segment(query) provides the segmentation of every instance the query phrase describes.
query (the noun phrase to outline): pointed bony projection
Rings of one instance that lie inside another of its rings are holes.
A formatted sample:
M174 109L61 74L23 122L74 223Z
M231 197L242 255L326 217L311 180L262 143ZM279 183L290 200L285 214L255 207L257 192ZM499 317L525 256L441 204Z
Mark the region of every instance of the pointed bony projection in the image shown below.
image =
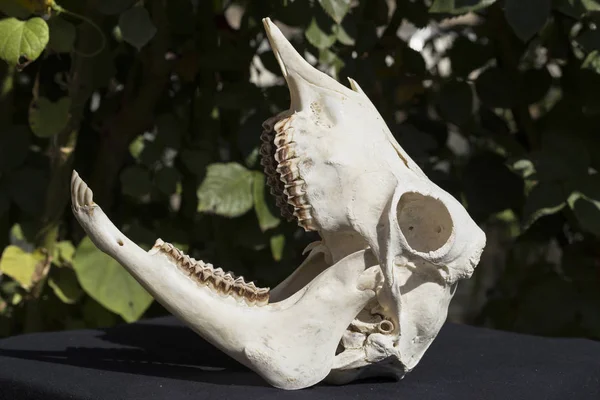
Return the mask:
M307 63L271 21L265 18L264 24L271 46L290 91L291 104L289 109L265 121L261 149L262 161L271 191L275 196L284 216L296 217L298 224L306 230L318 231L323 239L321 246L331 265L356 251L369 248L378 260L384 281L376 296L357 316L343 336L329 380L340 384L361 377L376 375L402 376L416 365L441 328L458 280L470 277L485 246L485 235L457 200L432 182L398 144L377 110L356 82L351 79L349 89ZM310 273L301 274L302 267L296 273L305 280ZM281 287L294 282L293 274Z

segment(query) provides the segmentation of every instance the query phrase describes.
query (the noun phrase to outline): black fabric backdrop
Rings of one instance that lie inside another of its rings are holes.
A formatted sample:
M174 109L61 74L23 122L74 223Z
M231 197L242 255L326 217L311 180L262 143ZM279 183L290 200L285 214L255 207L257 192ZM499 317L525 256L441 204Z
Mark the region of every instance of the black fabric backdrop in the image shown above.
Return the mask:
M218 351L170 316L104 330L87 330L25 335L0 340L0 399L20 400L25 399L195 399L379 399L528 399L553 399L600 400L600 343L579 339L553 339L528 336L460 325L447 324L415 370L399 382L370 380L343 386L320 385L299 391L289 392L269 387L256 375Z

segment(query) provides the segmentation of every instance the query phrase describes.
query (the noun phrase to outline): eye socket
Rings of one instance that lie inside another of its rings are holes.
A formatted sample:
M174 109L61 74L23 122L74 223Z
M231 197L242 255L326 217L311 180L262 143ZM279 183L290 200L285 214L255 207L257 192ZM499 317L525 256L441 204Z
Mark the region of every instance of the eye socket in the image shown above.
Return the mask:
M400 228L410 247L419 252L428 252L437 250L447 242L451 235L453 227L452 219L447 209L441 201L430 196L426 196L415 192L407 192L402 195L397 206L397 217Z

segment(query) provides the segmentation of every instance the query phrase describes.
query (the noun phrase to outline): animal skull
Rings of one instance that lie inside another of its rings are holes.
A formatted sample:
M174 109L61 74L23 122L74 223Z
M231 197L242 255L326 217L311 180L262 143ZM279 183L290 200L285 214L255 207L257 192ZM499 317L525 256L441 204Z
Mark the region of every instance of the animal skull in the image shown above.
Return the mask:
M72 182L72 203L75 216L97 247L117 260L162 304L208 341L259 374L272 385L285 389L298 389L313 385L324 379L336 383L345 383L361 377L390 375L400 378L417 364L445 321L448 307L458 280L470 277L485 246L485 236L458 201L431 182L394 139L380 115L355 81L350 80L351 90L311 66L298 54L276 26L267 18L263 22L274 53L289 87L291 96L291 109L265 121L261 147L262 161L271 191L286 218L295 217L302 228L319 232L323 241L310 244L308 257L295 272L270 292L211 265L191 258L159 239L149 252L145 252L121 233L93 201L92 192L74 171Z

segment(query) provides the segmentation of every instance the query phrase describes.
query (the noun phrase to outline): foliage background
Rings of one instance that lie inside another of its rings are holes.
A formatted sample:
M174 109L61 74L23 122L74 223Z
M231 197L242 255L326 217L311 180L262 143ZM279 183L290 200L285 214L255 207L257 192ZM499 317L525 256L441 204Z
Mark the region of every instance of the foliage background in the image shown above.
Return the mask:
M69 208L68 184L74 167L94 191L95 200L128 236L147 249L159 236L198 257L272 287L302 262L301 250L316 237L281 219L265 189L257 151L262 120L289 107L288 93L259 21L266 15L277 21L298 49L314 63L344 83L349 75L358 81L377 106L400 143L434 181L462 201L488 235L488 246L473 278L460 287L450 313L451 320L543 335L600 337L600 99L600 3L595 0L311 0L212 1L174 0L63 0L59 5L49 0L0 0L0 95L0 336L35 331L98 327L165 313L117 263L95 249L73 218Z

